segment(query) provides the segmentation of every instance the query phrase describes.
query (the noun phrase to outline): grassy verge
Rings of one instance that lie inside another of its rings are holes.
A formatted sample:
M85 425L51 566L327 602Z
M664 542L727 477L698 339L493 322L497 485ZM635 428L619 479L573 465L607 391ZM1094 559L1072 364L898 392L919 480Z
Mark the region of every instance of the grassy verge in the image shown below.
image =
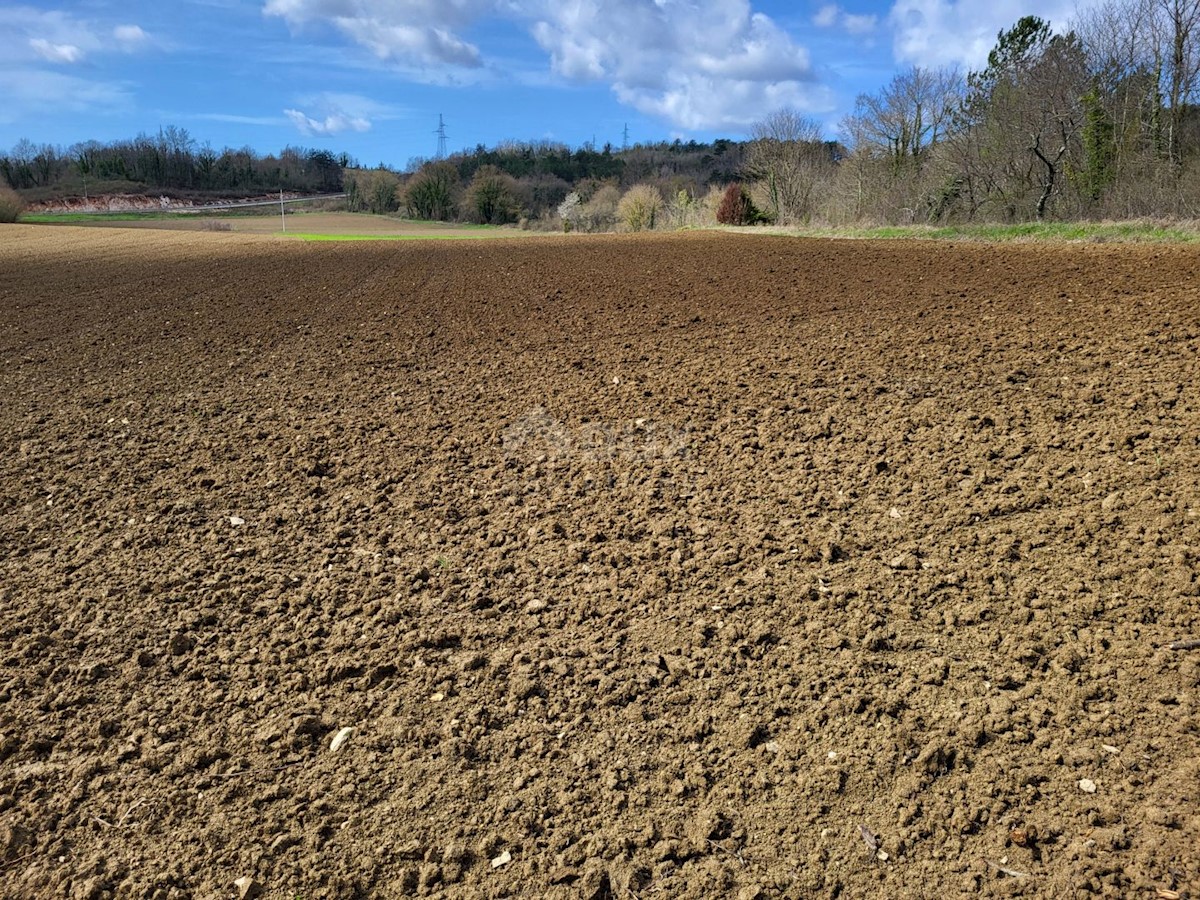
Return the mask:
M1092 243L1115 242L1188 243L1200 241L1200 226L1194 223L1131 222L1089 222L1027 223L1008 225L904 226L825 228L749 228L736 230L746 232L857 239L957 240L995 242L1087 242Z
M41 224L54 224L87 223L110 221L137 221L151 219L172 219L185 217L191 214L153 211L143 212L78 213L40 213L24 214L21 218L22 223Z

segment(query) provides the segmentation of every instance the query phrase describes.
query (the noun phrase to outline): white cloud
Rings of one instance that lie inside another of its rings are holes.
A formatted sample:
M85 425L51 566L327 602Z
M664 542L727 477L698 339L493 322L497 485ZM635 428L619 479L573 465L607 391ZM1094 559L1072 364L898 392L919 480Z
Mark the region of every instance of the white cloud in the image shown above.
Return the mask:
M63 63L72 64L82 61L85 55L81 48L72 44L56 44L41 38L29 39L29 45L39 57L53 63Z
M444 65L475 68L481 65L481 56L477 47L456 37L453 33L443 28L423 26L388 24L377 19L363 19L340 17L334 20L340 30L357 42L368 48L380 59L427 65Z
M374 121L393 119L400 115L400 111L392 107L355 94L326 92L298 98L297 105L309 109L310 113L295 109L284 109L284 113L302 134L309 136L326 136L349 132L365 132L371 130Z
M847 14L843 15L842 24L846 31L851 35L860 36L868 34L874 31L878 22L877 16L866 14Z
M253 116L224 113L198 113L194 114L182 113L176 118L184 118L189 116L197 120L257 126L264 126L277 127L289 121L286 117L262 116Z
M486 19L503 20L526 28L547 56L551 72L566 81L607 83L622 102L690 130L743 127L783 104L814 112L831 108L831 93L817 84L808 52L771 17L754 11L750 0L429 0L265 0L264 14L283 18L293 29L327 25L381 59L422 81L454 81L487 69L485 50L467 38L468 29ZM512 77L496 68L496 78Z
M6 43L7 63L46 62L57 64L75 64L118 50L129 52L151 44L150 35L135 24L106 25L83 19L59 10L42 10L26 6L0 6L0 29L17 39Z
M140 26L127 24L116 26L113 30L113 37L126 51L132 50L149 42L149 36Z
M475 68L481 65L481 55L477 47L458 36L455 32L490 10L493 0L392 0L384 4L372 0L266 0L264 14L283 18L294 29L317 23L330 24L347 37L368 49L379 58L412 68L415 76L420 66L441 66ZM436 76L427 80L442 80Z
M742 80L716 80L692 73L677 73L663 89L651 90L638 89L618 84L614 88L619 100L648 115L659 117L688 130L745 130L770 112L785 107L792 107L804 113L820 113L832 108L834 101L832 92L824 87L796 82L761 82Z
M813 19L813 23L816 27L825 29L840 28L853 36L864 36L874 31L878 23L878 16L871 14L853 14L845 11L838 4L827 4L819 8Z
M969 0L896 0L888 17L894 33L894 55L899 62L930 66L958 65L968 69L978 69L986 64L987 55L994 46L999 32L1014 25L1023 15L1036 15L1047 20L1058 30L1066 27L1077 11L1098 5L1098 0L1050 0L1043 2L1032 0L990 0L986 3Z
M835 4L828 4L821 7L813 17L813 24L820 28L831 28L836 26L841 12L840 8Z
M744 128L779 106L790 105L809 112L827 108L832 101L828 92L816 84L809 53L769 16L753 12L748 0L694 0L687 4L665 0L577 0L569 5L549 1L540 3L532 28L535 39L549 55L552 70L568 80L608 82L621 102L689 130Z
M324 136L334 135L349 131L364 132L370 130L371 124L368 120L339 113L330 114L322 119L315 119L298 110L285 108L284 113L302 134L309 136L319 135Z

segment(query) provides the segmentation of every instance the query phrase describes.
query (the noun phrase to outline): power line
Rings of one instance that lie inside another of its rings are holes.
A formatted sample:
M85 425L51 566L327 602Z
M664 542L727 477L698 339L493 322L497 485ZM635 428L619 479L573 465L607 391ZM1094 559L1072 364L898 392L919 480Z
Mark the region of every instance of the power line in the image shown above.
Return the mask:
M442 159L446 156L447 148L447 137L444 120L442 114L439 114L439 128L434 132L438 137L438 143L436 157L438 159Z

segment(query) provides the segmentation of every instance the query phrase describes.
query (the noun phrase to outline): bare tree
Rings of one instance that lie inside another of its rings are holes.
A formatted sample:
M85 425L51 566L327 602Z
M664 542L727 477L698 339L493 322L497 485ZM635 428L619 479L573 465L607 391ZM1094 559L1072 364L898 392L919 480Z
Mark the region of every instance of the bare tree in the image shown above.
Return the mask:
M1036 218L1040 221L1044 218L1051 198L1060 184L1064 160L1073 146L1077 145L1084 119L1081 98L1087 83L1087 70L1082 50L1075 35L1053 38L1042 55L1031 69L1025 82L1026 96L1029 105L1024 112L1031 151L1042 165L1040 181L1041 189L1035 205Z
M1164 85L1169 117L1167 140L1168 157L1177 164L1181 159L1180 147L1183 121L1188 104L1193 100L1200 77L1200 6L1200 0L1151 0L1153 15L1150 21L1155 30L1154 42Z
M751 142L746 151L744 170L749 177L762 183L771 208L769 212L779 223L805 222L811 216L816 185L833 164L830 146L823 141L820 126L793 109L785 108L773 113L753 127Z
M855 111L845 122L846 131L854 137L856 150L864 150L874 156L886 157L896 173L908 167L920 169L931 149L945 137L962 96L963 82L961 74L956 69L929 69L916 66L896 76L877 94L862 94L857 99Z
M1098 6L1080 12L1072 26L1083 47L1092 81L1092 101L1099 107L1112 131L1111 146L1114 179L1122 177L1132 169L1153 160L1157 150L1156 132L1161 110L1159 87L1161 56L1155 48L1154 4L1159 0L1107 0Z
M1100 93L1105 97L1119 135L1127 137L1135 130L1157 141L1164 155L1177 164L1182 160L1183 123L1200 87L1200 0L1110 0L1077 15L1076 29L1087 51L1089 67ZM1160 113L1165 113L1166 121L1160 121Z

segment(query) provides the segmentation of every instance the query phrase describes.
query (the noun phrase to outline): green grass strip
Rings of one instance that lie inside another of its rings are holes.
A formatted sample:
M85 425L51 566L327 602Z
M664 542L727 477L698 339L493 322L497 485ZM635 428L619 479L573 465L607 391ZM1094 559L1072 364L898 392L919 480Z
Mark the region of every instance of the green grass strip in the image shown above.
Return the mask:
M19 222L37 224L57 224L77 222L118 221L138 221L150 219L166 219L185 218L188 214L160 212L149 212L76 213L34 213L21 215Z
M355 235L321 234L289 232L274 232L276 236L312 242L378 241L460 240L479 240L482 236L475 234L449 234L375 235Z

